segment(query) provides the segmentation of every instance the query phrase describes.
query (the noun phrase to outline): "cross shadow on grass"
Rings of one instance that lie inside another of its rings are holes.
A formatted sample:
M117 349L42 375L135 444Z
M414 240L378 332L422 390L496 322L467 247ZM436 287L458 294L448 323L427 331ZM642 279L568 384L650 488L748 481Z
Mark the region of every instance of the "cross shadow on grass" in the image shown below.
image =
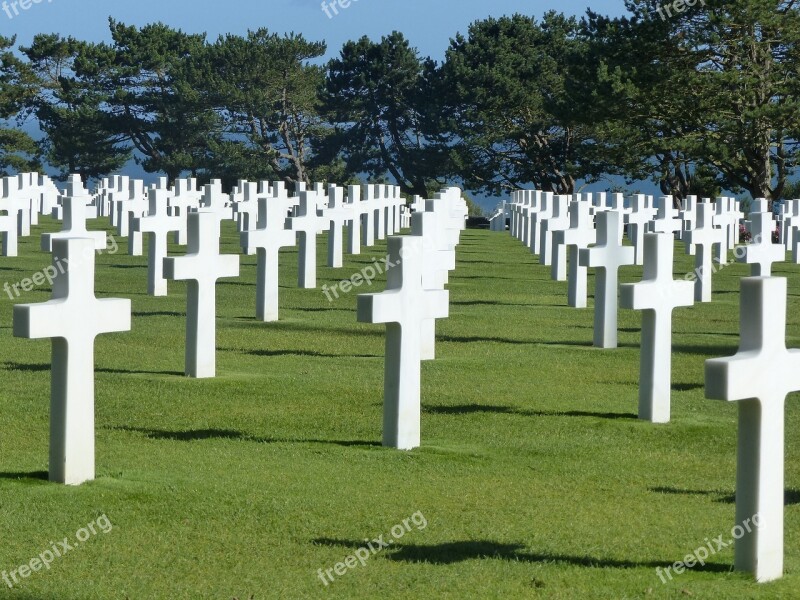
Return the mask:
M102 367L96 367L94 372L99 373L117 374L128 375L160 375L184 377L186 373L179 371L165 371L145 370L121 369Z
M48 363L20 363L7 361L2 363L3 367L7 370L11 371L34 372L43 372L51 370L51 365Z
M149 439L188 442L211 440L232 440L266 444L270 443L323 444L337 445L347 447L380 447L381 443L363 440L331 440L309 439L289 439L269 438L254 436L236 430L216 428L200 429L192 429L177 431L162 430L127 426L115 426L108 429L130 433L142 434Z
M494 559L530 563L563 563L571 565L592 568L616 568L623 569L663 567L672 564L673 560L655 561L637 561L603 558L592 556L578 556L524 551L525 545L513 543L503 543L487 540L449 542L435 545L394 544L382 554L387 560L436 565L449 565L470 560L489 560ZM312 544L355 549L367 546L365 541L324 538L313 539ZM712 563L693 567L693 571L728 572L732 570L732 565Z
M631 413L620 413L585 411L559 411L525 410L507 406L501 406L471 404L467 405L440 406L436 407L424 407L422 412L437 414L463 415L481 413L510 414L524 416L581 417L590 417L606 419L638 419L638 415Z
M313 350L291 349L264 350L258 349L253 350L230 348L223 348L219 347L218 351L238 353L261 357L294 356L332 358L383 358L383 355L365 354L338 354L324 353Z
M673 495L700 496L714 497L713 502L718 503L735 504L735 493L731 493L719 490L691 490L669 487L652 487L647 490L654 493ZM784 506L800 505L800 490L791 488L787 488L784 493Z
M38 481L42 480L47 481L49 480L49 475L47 471L33 471L31 472L0 472L0 479L17 480L31 480Z
M181 317L185 317L185 313L173 311L155 311L151 312L143 311L136 311L131 313L133 317L156 317L160 316Z

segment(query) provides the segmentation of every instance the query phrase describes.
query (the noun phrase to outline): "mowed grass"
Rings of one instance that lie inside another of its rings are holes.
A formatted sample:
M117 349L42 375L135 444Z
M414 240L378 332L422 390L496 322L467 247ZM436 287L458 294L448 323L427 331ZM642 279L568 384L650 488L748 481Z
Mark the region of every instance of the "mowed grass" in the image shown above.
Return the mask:
M451 317L438 323L437 360L422 365L422 448L407 453L381 448L384 326L356 323L354 292L329 303L321 291L296 289L296 251L283 252L281 270L281 322L266 324L255 321L255 257L242 257L241 277L218 284L217 379L196 381L184 377L185 284L171 282L169 298L146 296L146 258L129 256L123 239L117 253L99 256L96 277L97 296L133 299L133 331L99 336L96 346L97 481L75 488L47 483L50 342L12 338L12 303L47 301L49 288L0 300L2 431L0 438L0 570L11 571L105 513L114 525L11 589L0 582L0 597L33 599L268 598L798 598L800 586L800 404L796 395L788 398L786 429L786 577L777 583L757 586L748 575L732 572L732 546L663 585L654 569L680 560L718 535L729 541L734 520L736 406L703 398L703 360L734 353L738 344L738 285L747 268L730 264L714 276L714 302L674 312L673 422L657 426L636 420L640 313L620 311L620 349L601 350L591 347L593 310L566 307L566 284L550 281L549 270L508 234L467 230L458 249L458 267L450 278ZM414 527L389 547L325 586L316 574L333 566L419 511L428 527ZM21 258L0 258L1 279L12 284L47 266L51 258L38 249L40 232L58 230L59 224L45 218L21 244ZM333 269L325 268L325 236L319 236L319 284L333 284L385 255L383 242ZM788 344L800 347L800 266L778 265L775 274L789 276ZM233 224L224 223L222 250L239 253ZM677 245L675 271L678 278L691 269L690 260ZM638 281L641 268L624 268L622 281ZM384 277L359 291L383 291Z

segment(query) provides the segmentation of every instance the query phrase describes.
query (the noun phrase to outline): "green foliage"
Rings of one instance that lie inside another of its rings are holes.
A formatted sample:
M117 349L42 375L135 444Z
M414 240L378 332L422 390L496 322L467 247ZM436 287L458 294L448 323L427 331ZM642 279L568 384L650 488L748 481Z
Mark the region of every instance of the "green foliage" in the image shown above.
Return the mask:
M339 155L344 161L347 173L354 175L364 173L375 179L389 172L405 193L427 197L445 181L440 179L448 154L437 138L437 83L433 61L422 59L401 33L394 32L376 43L363 36L358 42L346 42L338 58L332 59L328 65L325 94L325 110L331 122L335 124L335 131L321 151L321 159L327 160Z
M797 164L800 123L797 70L800 35L800 9L794 3L780 0L707 0L663 20L657 16L659 0L634 0L627 3L631 16L612 20L590 12L584 32L591 41L587 73L592 82L582 100L587 119L598 124L599 153L613 157L620 171L633 177L650 176L660 182L663 189L682 198L694 187L708 188L707 184L693 181L693 173L699 173L703 182L736 191L745 190L755 197L776 197Z
M324 81L324 68L309 63L326 52L325 42L308 42L300 35L291 34L282 37L260 29L248 33L247 37L228 35L220 38L202 53L202 59L196 61L196 87L203 90L209 105L215 109L224 123L225 139L214 147L211 169L215 176L234 181L243 178L311 182L314 172L310 165L315 147L323 144L328 132L323 126L319 114L319 93ZM320 167L319 171L329 175L337 172L329 166L327 171Z
M36 170L40 168L38 147L30 135L18 128L5 126L12 120L16 120L19 126L25 119L25 111L36 91L35 79L28 66L11 52L15 39L0 36L0 174L5 175L16 172Z
M450 134L449 144L455 152L456 172L468 188L498 195L520 186L533 184L538 189L560 193L572 193L577 179L600 175L595 165L586 160L585 147L589 141L591 129L586 123L580 123L566 89L572 63L580 59L584 45L577 35L578 28L575 20L549 11L541 23L518 14L511 17L491 18L473 23L466 38L459 34L452 41L442 68L443 90L446 95L447 130Z

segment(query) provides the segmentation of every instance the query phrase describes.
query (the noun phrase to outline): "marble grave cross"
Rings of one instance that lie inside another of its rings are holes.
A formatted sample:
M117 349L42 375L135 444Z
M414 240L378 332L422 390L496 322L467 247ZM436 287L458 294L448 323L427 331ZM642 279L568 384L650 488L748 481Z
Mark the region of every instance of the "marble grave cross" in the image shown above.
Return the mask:
M390 236L387 241L389 261L396 266L387 269L387 290L380 293L358 295L358 322L386 324L384 393L383 445L400 449L411 449L420 446L420 424L421 420L420 385L421 366L420 357L422 323L427 319L447 318L448 314L449 291L445 290L426 290L422 285L424 253L423 238L419 236Z
M216 375L216 284L219 278L239 276L239 255L223 255L219 254L220 222L219 213L203 210L188 215L188 247L186 256L164 258L164 276L169 280L187 280L187 319L185 361L185 372L188 376L198 378L210 378Z
M128 331L131 327L131 301L127 299L96 299L94 291L95 257L96 241L86 238L53 239L53 271L62 270L53 280L52 301L36 304L23 304L14 306L13 331L16 337L35 339L52 338L52 361L49 472L50 481L76 486L95 477L95 446L94 343L97 336L104 333Z
M749 277L741 279L740 310L740 347L736 356L707 360L705 366L706 398L738 403L738 428L736 484L736 525L743 529L742 536L735 542L734 565L736 570L753 573L758 583L782 578L784 547L784 479L785 401L789 393L800 391L800 350L786 348L787 280L781 277ZM744 527L750 522L757 527Z

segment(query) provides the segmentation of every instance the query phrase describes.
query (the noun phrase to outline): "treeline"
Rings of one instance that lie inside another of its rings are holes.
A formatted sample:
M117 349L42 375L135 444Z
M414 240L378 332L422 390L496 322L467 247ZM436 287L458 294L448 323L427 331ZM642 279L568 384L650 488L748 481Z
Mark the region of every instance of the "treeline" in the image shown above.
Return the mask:
M714 196L722 189L775 199L783 197L797 165L800 122L800 11L791 0L707 0L664 18L658 0L628 0L626 17L612 19L590 11L579 19L549 11L541 21L521 15L478 21L452 39L442 63L421 56L398 31L375 42L365 37L345 44L337 57L323 65L326 43L260 29L245 36L225 35L213 41L156 23L138 29L110 19L111 43L91 43L53 34L36 36L30 46L15 48L15 39L0 38L0 117L10 125L0 131L0 171L39 169L43 162L60 171L97 179L136 159L147 172L224 179L352 182L360 176L396 180L405 193L425 195L453 181L475 192L499 195L522 185L562 194L574 192L578 180L597 181L608 175L656 181L664 194ZM45 135L36 142L17 126L32 118Z

